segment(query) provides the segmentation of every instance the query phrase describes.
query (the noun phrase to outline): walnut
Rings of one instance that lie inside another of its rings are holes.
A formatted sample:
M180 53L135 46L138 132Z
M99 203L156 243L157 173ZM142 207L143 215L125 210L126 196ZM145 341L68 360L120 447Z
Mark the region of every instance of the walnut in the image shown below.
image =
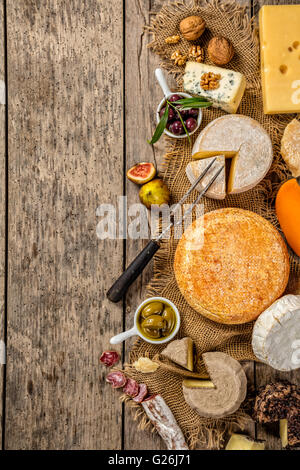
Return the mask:
M190 59L194 59L199 63L203 62L204 58L204 51L202 47L200 46L193 45L189 50L189 57Z
M225 65L230 62L234 55L234 48L230 41L223 37L219 36L211 39L208 45L208 54L210 59L217 65Z
M220 84L219 82L221 78L221 75L219 74L215 74L212 72L207 72L209 73L205 73L202 75L200 84L203 90L213 90L219 88Z
M205 29L206 25L205 21L199 16L191 16L182 20L180 24L180 30L184 38L190 41L194 41L198 39L203 33Z
M179 35L172 35L174 36L167 37L165 40L166 43L169 44L177 44L180 40L181 39Z
M177 65L181 66L185 65L185 64L187 60L187 56L182 55L182 53L178 50L176 50L171 56L171 60L173 60L176 66Z

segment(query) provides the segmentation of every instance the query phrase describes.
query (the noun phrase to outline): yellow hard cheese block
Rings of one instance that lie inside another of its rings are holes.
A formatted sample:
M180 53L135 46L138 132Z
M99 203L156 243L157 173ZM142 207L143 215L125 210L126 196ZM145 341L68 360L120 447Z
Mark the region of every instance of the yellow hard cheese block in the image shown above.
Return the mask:
M300 5L269 5L261 7L260 14L260 32L261 54L262 85L263 89L264 109L265 114L297 113L300 112Z
M226 450L264 450L265 446L263 442L257 442L248 437L244 435L238 434L232 434L232 435L225 449Z

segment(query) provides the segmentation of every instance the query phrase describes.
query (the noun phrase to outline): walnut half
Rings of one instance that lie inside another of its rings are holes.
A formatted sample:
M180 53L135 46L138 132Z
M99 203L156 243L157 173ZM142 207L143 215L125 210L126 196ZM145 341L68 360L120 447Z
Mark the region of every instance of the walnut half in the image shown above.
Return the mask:
M215 74L212 72L207 72L209 73L205 73L202 75L200 84L202 88L203 89L208 91L209 90L213 90L219 88L220 84L221 76L220 74Z
M194 59L199 63L203 62L204 58L204 51L202 47L201 49L201 46L197 45L199 46L193 45L189 50L189 57L190 59Z
M180 36L178 35L172 35L174 36L167 37L165 40L166 43L169 44L177 44L180 40Z
M182 53L178 50L176 50L171 56L171 60L173 60L175 64L176 65L181 66L185 65L185 64L187 60L187 56L182 55Z

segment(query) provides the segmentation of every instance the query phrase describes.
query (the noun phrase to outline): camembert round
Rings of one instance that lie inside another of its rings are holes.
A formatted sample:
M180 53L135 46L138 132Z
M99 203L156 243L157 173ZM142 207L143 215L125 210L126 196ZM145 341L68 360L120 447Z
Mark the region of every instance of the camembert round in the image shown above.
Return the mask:
M174 270L179 289L186 300L196 311L216 322L227 324L241 324L254 320L277 299L282 295L288 282L290 266L287 248L282 238L276 229L267 221L255 213L240 209L228 208L210 212L194 221L188 228L179 242L175 255Z

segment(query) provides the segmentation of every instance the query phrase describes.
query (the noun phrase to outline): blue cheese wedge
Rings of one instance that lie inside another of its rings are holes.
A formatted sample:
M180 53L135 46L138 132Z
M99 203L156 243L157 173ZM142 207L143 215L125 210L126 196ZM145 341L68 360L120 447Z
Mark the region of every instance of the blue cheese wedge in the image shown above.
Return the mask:
M184 88L186 92L195 95L199 95L211 101L214 107L223 109L225 111L232 114L236 113L242 99L246 86L246 80L244 75L238 72L214 66L193 62L187 62L184 77ZM213 73L221 76L218 89L204 90L201 86L201 79L205 73Z

